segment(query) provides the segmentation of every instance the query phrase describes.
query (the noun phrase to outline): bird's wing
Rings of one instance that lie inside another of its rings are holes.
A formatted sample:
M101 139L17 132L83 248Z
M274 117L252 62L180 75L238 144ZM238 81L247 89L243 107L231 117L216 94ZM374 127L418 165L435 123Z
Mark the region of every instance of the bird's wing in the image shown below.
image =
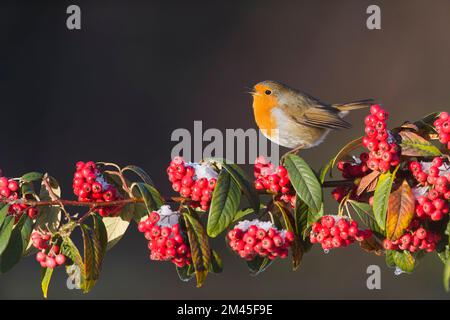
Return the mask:
M351 126L349 123L340 118L339 111L334 108L330 107L310 107L300 116L294 117L295 121L303 125L321 128L330 129L337 129L350 128Z

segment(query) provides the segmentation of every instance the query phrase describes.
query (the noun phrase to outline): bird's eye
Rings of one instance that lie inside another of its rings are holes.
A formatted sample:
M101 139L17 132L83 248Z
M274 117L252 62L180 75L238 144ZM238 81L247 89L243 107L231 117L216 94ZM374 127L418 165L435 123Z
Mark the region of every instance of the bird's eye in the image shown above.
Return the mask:
M266 90L265 93L266 95L270 95L272 93L271 90Z

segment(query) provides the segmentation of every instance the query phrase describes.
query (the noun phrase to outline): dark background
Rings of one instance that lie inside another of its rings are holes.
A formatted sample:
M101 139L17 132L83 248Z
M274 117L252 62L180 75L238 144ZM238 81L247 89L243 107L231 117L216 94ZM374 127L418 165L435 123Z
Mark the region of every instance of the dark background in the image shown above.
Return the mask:
M450 67L450 1L346 1L107 1L1 2L0 7L0 143L1 165L7 175L16 176L26 171L50 171L65 187L65 197L71 197L70 185L75 161L90 159L140 165L149 172L165 194L170 192L164 171L174 143L170 142L170 133L178 127L192 129L194 120L203 120L204 128L255 128L250 96L244 93L246 87L265 79L279 80L331 102L374 97L390 110L391 126L448 107L450 99L449 81ZM196 289L194 283L181 283L171 264L150 262L147 256L146 242L133 225L122 242L107 254L101 279L89 295L66 289L63 269L57 271L50 288L50 298L120 298L124 299L189 298L283 298L288 299L311 298L449 298L442 286L442 265L434 255L426 257L413 275L393 276L393 270L385 266L383 258L366 254L354 247L324 255L318 247L306 255L300 271L292 273L288 261L278 262L258 278L249 277L243 262L224 248L222 239L215 240L214 245L222 254L226 271L221 275L210 275L203 289ZM18 298L40 298L40 270L33 258L26 258L8 274L0 276L0 297L5 299ZM317 168L335 154L341 145L362 133L364 113L356 111L348 118L355 128L331 135L325 144L301 154ZM68 31L65 25L66 9L69 4L79 4L82 11L82 31ZM382 8L382 31L369 31L366 27L366 7L376 3ZM366 288L366 269L371 263L382 266L382 290L371 291ZM330 201L327 212L332 214L337 207Z

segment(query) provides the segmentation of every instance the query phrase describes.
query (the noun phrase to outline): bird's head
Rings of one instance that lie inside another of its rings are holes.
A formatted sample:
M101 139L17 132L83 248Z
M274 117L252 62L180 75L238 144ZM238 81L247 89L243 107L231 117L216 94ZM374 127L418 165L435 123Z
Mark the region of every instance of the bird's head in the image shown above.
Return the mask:
M253 108L258 109L269 111L278 105L285 95L285 94L288 89L286 86L277 82L268 80L260 82L253 86L253 91L249 93L253 96Z

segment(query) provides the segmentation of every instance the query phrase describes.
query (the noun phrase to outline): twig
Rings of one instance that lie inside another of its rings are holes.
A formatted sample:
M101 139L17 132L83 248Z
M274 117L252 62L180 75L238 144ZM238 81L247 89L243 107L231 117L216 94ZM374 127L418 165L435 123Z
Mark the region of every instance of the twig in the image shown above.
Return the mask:
M340 180L338 181L327 181L322 184L323 188L332 188L340 186L346 186L350 187L355 185L354 181L352 180Z

